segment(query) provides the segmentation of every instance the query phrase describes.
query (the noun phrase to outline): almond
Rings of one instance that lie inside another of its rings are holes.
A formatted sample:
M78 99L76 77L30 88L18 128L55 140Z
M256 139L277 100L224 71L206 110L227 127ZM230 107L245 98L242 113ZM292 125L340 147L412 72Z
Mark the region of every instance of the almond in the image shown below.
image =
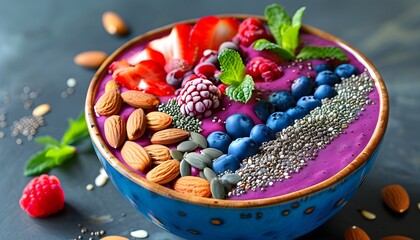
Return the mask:
M105 92L108 92L114 89L119 89L119 87L118 83L114 80L111 80L107 82L105 86Z
M156 107L160 102L158 98L151 94L146 93L135 90L129 90L121 94L121 96L124 102L133 107L138 108L148 109L151 108Z
M190 195L202 197L206 197L207 198L211 196L210 184L207 180L200 177L190 176L185 176L176 180L173 187L175 191Z
M351 226L345 230L345 237L344 235L345 240L370 240L370 238L366 232L362 229L356 226Z
M168 183L176 178L179 174L179 172L180 164L178 160L168 160L161 164L156 166L156 167L149 171L146 175L146 179L147 179L152 182L159 184L164 184Z
M143 147L136 143L132 141L126 141L123 146L121 150L121 155L124 160L129 166L135 170L143 171L147 169L151 164L151 158L150 156Z
M121 117L117 115L114 115L109 117L105 120L104 127L105 137L109 145L114 148L117 148L122 145L122 144L125 140L126 139L125 122Z
M114 35L124 35L128 33L128 28L126 24L122 18L116 13L115 12L107 11L102 16L102 22L105 29L109 34Z
M115 89L108 92L106 92L99 98L94 107L95 111L98 115L102 115L107 116L116 114L120 111L122 103L122 100L118 89Z
M100 51L86 51L76 55L74 58L74 62L78 65L89 68L97 68L104 62L107 57L107 53Z
M145 149L151 157L153 161L153 163L157 164L164 163L162 162L171 159L170 150L169 148L163 145L156 144L152 144L147 146L146 145Z
M153 135L150 140L153 144L157 144L168 145L176 143L181 141L189 137L189 133L186 131L182 129L176 128L169 128L167 129L161 130L153 134Z
M410 202L409 196L405 189L400 185L396 184L392 184L385 187L381 190L381 195L383 200L388 207L394 211L399 213L403 213L404 212L409 208Z
M146 129L146 122L145 115L143 109L139 108L139 109L134 110L130 115L127 121L127 135L129 140L135 140L141 137L144 133Z
M162 130L168 127L172 124L172 118L169 114L162 112L156 111L152 111L154 112L149 112L146 116L147 128L153 131L157 131Z

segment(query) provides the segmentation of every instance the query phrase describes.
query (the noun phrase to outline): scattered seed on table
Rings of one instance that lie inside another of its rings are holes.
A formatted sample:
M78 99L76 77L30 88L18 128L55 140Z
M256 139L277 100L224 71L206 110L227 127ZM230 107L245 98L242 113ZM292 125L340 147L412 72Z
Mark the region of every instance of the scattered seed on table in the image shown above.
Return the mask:
M130 232L130 235L133 237L143 239L143 238L147 238L148 236L148 232L144 230L138 230Z
M43 116L49 112L51 108L51 106L49 104L45 103L43 104L41 104L34 108L32 112L32 116L37 117Z
M70 88L71 88L75 87L77 83L76 79L72 78L69 78L66 83L68 84L66 85Z
M366 219L371 220L372 220L376 219L376 215L373 213L366 210L359 210L361 215Z
M86 190L90 191L93 190L94 186L93 184L87 184L86 186Z

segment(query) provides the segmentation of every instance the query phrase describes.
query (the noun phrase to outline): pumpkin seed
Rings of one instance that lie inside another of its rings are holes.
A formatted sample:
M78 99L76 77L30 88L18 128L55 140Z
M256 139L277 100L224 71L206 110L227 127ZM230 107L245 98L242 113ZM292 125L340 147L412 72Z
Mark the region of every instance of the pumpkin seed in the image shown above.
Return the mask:
M203 171L199 171L199 177L204 179L207 180L205 176Z
M193 141L185 141L181 142L177 147L177 150L183 152L191 152L195 150L198 146L198 144Z
M230 183L225 179L220 179L224 187L226 192L229 192L233 189L234 185Z
M226 180L229 183L233 185L235 185L241 180L241 176L237 174L233 173L227 173L229 174L224 174L221 178L222 180Z
M209 156L205 155L206 154L201 154L193 152L192 153L188 153L184 158L188 160L188 158L194 158L198 159L206 165L202 168L200 169L204 169L206 166L211 168L213 163Z
M206 165L201 159L194 156L189 155L194 153L189 153L191 154L187 154L187 156L183 159L185 160L192 166L201 170L202 168L203 170L206 166ZM199 154L195 153L198 155L201 155Z
M191 174L191 166L186 160L182 160L180 163L180 173L182 177L186 176L190 176Z
M225 191L224 187L222 183L219 179L215 178L211 181L210 185L212 196L213 198L218 199L224 199L225 197Z
M208 156L213 160L216 159L224 154L223 152L215 148L204 148L206 149L202 149L201 152L202 153Z
M369 220L372 220L376 219L376 215L373 213L366 210L360 210L361 215L365 218Z
M179 160L183 159L184 153L177 150L172 149L171 151L170 149L170 154L173 159L175 159Z
M206 138L202 135L198 133L194 132L190 132L190 139L194 142L200 147L203 148L207 148L208 146Z
M211 179L217 178L217 176L212 169L211 169L207 167L203 169L203 172L206 179L210 182L213 180Z

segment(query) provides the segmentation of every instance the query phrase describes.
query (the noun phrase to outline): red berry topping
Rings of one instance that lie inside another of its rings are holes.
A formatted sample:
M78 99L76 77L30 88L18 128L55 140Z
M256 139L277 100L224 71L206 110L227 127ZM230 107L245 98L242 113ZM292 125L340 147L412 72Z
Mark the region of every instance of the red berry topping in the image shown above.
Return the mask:
M251 45L252 43L258 39L264 38L268 40L269 36L264 26L261 21L255 18L250 17L250 18L245 19L239 26L239 28L238 32L240 44L245 46L247 47Z
M19 202L21 208L27 212L30 216L35 217L44 217L52 214L57 212L62 209L63 209L65 200L64 197L64 193L58 178L54 176L49 176L43 173L43 175L36 177L29 182L23 190L23 194Z
M217 108L220 106L220 102L221 94L218 88L210 81L206 79L201 78L197 78L193 80L188 82L187 82L177 98L178 105L180 106L180 110L182 114L190 116L194 116L200 119L211 116L212 110Z
M256 81L272 81L279 78L283 75L283 72L279 66L274 62L268 59L261 57L255 57L251 59L251 60L246 66L246 73L252 76L255 82Z
M221 93L223 95L224 95L226 91L227 85L223 83L220 83L217 87Z
M155 50L149 47L146 47L146 48L137 54L135 54L127 59L127 62L131 64L132 65L134 65L144 60L148 60L150 59L154 60L158 62L163 66L165 66L166 62L164 55L158 51Z

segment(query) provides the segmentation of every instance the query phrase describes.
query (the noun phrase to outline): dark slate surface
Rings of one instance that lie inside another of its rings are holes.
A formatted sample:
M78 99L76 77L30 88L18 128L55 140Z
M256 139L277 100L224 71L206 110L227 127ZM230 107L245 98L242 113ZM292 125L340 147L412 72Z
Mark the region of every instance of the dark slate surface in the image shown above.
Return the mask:
M45 219L31 219L20 209L18 202L23 188L31 178L23 176L22 170L27 158L41 148L36 143L24 140L22 145L17 145L10 129L14 121L31 113L23 107L21 96L24 86L40 93L33 106L43 103L52 104L52 110L45 118L47 125L39 129L38 136L48 134L60 138L67 125L67 119L78 115L83 110L85 94L94 71L76 66L72 60L77 53L87 50L102 50L110 53L132 37L157 27L177 21L211 14L240 13L262 14L265 6L274 1L218 1L195 1L191 0L169 1L158 0L150 1L64 1L50 0L28 1L18 0L10 1L0 0L0 108L6 111L8 127L0 129L5 135L0 141L0 239L72 239L80 235L79 223L93 231L105 229L107 234L115 234L129 237L130 230L145 229L150 233L149 239L177 239L146 220L143 216L133 210L110 183L103 187L89 192L85 190L86 184L94 182L100 167L98 160L87 144L81 148L77 159L50 172L60 178L66 193L66 205L64 211ZM321 0L317 1L302 0L281 3L291 12L302 6L307 6L304 22L329 32L345 40L363 52L378 68L388 86L391 108L389 127L376 163L360 190L342 211L318 229L301 239L343 239L343 230L352 225L358 225L367 231L373 239L392 234L402 234L419 240L420 210L416 207L420 200L420 143L418 139L420 116L418 104L420 93L419 69L420 57L418 45L420 41L420 2L413 0L392 1L388 0L366 1L362 0L346 1ZM381 202L380 189L390 183L399 183L407 189L411 198L411 206L407 213L400 215L391 214ZM106 9L120 13L130 26L132 34L122 38L108 35L101 26L101 15ZM77 80L74 94L65 99L59 95L67 88L66 80L71 77ZM377 220L369 221L360 216L358 209L365 209L377 214ZM9 94L9 101L3 97L5 93Z

